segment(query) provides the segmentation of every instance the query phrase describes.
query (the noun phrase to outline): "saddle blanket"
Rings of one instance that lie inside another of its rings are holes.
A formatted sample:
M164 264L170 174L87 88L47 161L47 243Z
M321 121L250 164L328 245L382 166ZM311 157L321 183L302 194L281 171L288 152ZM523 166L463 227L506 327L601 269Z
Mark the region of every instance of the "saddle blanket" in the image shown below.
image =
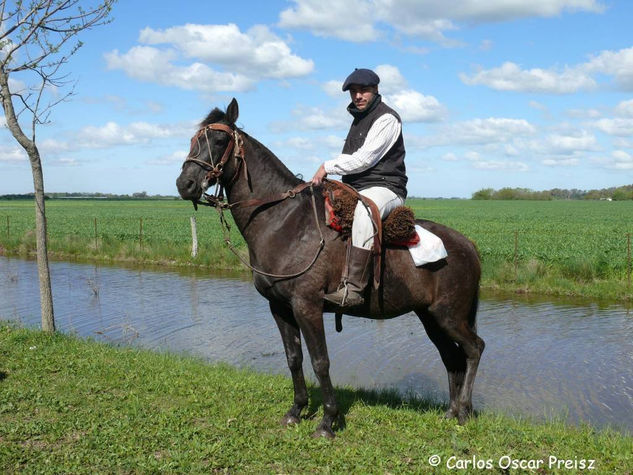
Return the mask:
M408 247L414 262L417 267L428 263L436 262L448 256L447 252L441 239L437 236L419 225L415 224L415 229L419 237L418 242L414 245Z

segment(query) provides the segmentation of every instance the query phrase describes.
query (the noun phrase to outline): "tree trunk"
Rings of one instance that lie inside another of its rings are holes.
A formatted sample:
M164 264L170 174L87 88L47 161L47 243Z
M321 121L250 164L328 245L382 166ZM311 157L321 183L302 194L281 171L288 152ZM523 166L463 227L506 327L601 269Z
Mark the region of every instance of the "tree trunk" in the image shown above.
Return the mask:
M41 321L43 331L54 332L55 328L54 314L51 282L47 246L47 223L45 211L45 199L41 161L36 147L35 152L36 158L29 156L31 163L35 194L36 241L37 261L38 274L40 287Z
M34 186L35 200L36 236L37 262L40 287L41 318L43 331L54 332L55 328L52 293L47 248L47 230L45 210L44 189L43 175L40 156L34 140L29 139L22 130L17 119L13 105L6 72L0 67L0 93L7 126L14 137L26 151L31 165Z

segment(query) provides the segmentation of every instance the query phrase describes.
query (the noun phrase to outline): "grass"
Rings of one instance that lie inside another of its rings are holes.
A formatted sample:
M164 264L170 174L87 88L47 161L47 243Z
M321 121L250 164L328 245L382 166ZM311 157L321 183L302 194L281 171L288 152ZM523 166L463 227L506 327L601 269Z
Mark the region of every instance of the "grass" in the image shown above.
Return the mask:
M476 243L482 260L482 287L487 288L539 294L583 296L623 301L633 300L631 284L631 238L633 223L627 216L633 216L633 201L612 202L600 201L492 201L411 199L406 203L412 207L417 217L435 220L457 229ZM196 214L199 240L199 254L195 259L190 256L191 237L190 222L193 210L188 203L174 200L163 201L51 200L47 202L50 243L49 247L52 258L116 262L133 262L180 266L196 266L221 270L246 270L237 258L226 248L216 212L205 208ZM33 204L28 201L0 201L0 254L29 256L35 253ZM247 247L234 226L230 237L245 256Z
M331 441L309 437L320 417L318 390L310 386L311 403L308 420L284 430L277 423L292 401L292 385L289 379L209 364L193 358L126 348L118 348L59 334L50 334L4 325L0 328L0 468L3 473L132 473L142 472L197 473L225 472L244 473L430 473L429 457L437 454L442 461L434 473L454 473L446 464L472 463L473 458L494 464L492 472L504 472L499 466L515 461L541 461L545 473L574 473L579 470L551 467L551 456L577 465L583 460L595 460L595 473L633 474L632 436L588 427L571 427L558 422L543 423L512 418L485 411L464 426L442 419L442 408L425 401L403 398L394 393L337 388L337 395L348 425Z

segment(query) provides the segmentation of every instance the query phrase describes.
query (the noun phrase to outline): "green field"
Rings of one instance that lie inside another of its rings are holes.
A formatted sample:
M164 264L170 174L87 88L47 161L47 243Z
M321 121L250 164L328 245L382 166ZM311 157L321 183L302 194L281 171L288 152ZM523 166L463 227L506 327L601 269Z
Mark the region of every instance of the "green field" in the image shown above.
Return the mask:
M632 295L630 285L631 259L630 241L633 230L633 201L491 201L410 199L408 203L419 217L443 223L460 231L476 243L483 263L483 287L524 292L602 297L620 300L630 300ZM219 269L238 269L244 267L224 246L217 214L214 210L204 208L195 213L190 204L177 200L122 200L47 200L47 211L51 254L56 258L92 259L117 262L128 261L174 265L193 265ZM13 255L31 255L34 250L34 210L31 201L0 201L0 252ZM190 257L191 235L189 218L195 214L197 219L200 254L195 259ZM234 243L245 252L245 245L236 228L230 234Z
M410 399L391 393L341 387L335 389L347 426L333 441L310 437L322 415L319 388L309 385L311 402L306 419L296 426L283 429L278 422L292 402L292 383L288 377L259 374L255 372L208 364L193 358L127 348L117 348L60 334L50 334L0 325L0 473L46 474L139 473L307 473L356 473L367 474L406 473L566 473L631 474L633 469L632 435L588 426L572 427L556 421L539 422L483 411L463 426L442 417L443 407L429 401ZM473 469L473 460L486 464L491 468Z

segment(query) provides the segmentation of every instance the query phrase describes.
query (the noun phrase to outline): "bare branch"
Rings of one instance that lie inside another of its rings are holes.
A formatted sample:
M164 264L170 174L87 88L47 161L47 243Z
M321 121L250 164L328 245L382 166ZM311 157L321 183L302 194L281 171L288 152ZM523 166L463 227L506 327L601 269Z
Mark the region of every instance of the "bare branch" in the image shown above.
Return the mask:
M108 23L111 9L116 0L97 0L89 7L84 6L80 0L33 0L27 6L20 0L10 7L5 0L0 0L0 68L7 77L15 73L31 75L35 80L30 94L12 94L8 88L2 93L7 93L22 106L16 117L28 111L31 116L31 137L34 142L36 126L46 122L53 107L73 95L74 90L46 100L47 92L53 89L62 89L68 85L67 77L61 73L61 69L83 44L77 40L78 33Z

